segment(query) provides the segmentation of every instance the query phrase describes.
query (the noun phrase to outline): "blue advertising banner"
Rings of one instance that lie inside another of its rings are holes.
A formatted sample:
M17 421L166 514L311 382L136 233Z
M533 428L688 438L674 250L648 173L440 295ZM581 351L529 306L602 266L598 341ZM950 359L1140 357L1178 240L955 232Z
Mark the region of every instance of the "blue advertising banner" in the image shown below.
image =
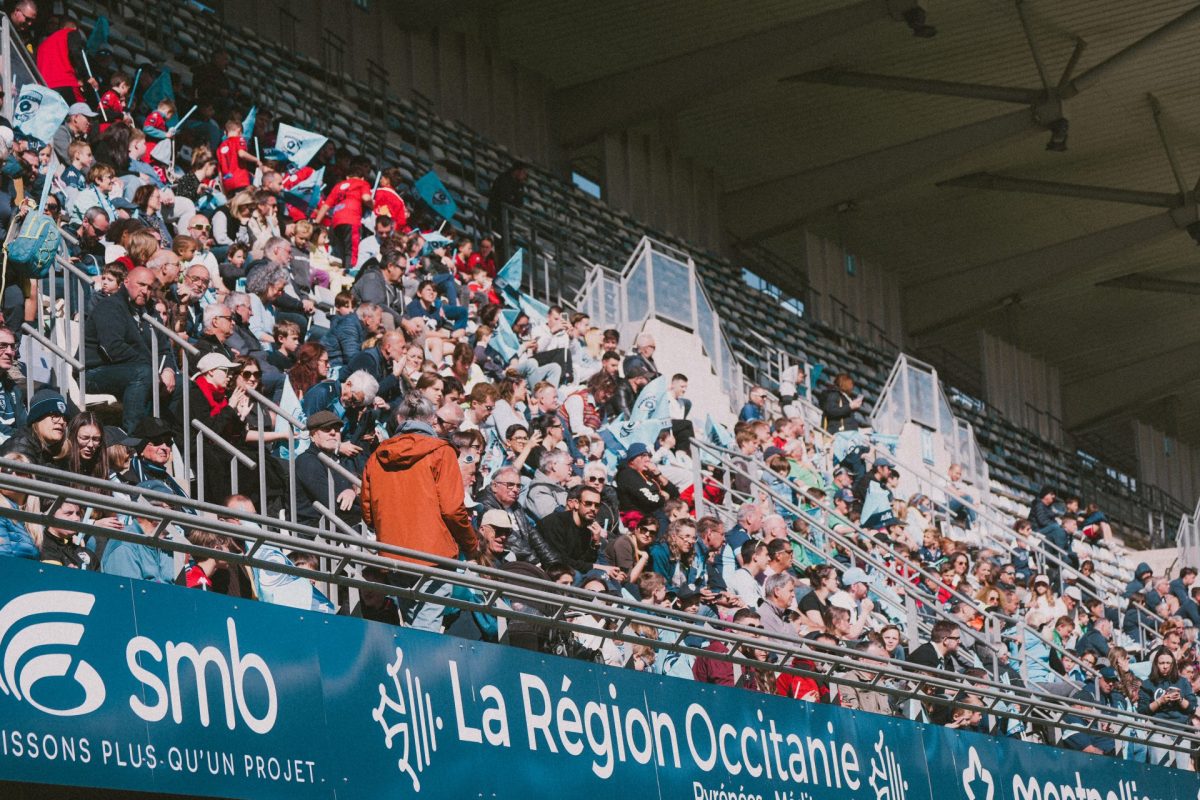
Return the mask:
M567 794L592 798L688 798L692 800L844 800L1195 800L1200 783L1195 776L824 706L562 659L515 649L4 558L0 563L0 779L220 797L286 798L487 797L518 800Z

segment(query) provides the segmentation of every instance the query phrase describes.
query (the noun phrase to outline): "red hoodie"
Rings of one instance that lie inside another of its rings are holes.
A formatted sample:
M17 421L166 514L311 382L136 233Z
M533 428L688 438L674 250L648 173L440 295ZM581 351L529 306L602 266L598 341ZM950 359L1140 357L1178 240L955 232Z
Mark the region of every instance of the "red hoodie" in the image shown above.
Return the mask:
M375 531L379 542L425 552L445 558L456 558L460 551L475 553L479 542L464 502L464 488L455 451L449 444L431 435L409 432L387 439L370 458L363 473L361 492L363 520ZM384 553L392 558L417 563L432 563L423 560Z

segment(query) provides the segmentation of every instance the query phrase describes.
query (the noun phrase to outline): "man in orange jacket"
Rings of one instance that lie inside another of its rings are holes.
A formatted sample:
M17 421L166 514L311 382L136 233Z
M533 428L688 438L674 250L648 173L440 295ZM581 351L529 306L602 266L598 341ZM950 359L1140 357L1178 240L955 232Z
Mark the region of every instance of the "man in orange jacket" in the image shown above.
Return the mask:
M361 493L363 520L374 530L380 542L450 559L458 558L460 552L470 558L479 554L479 540L464 502L464 488L455 451L449 444L436 436L432 427L437 411L430 401L418 393L410 393L397 412L399 433L382 443L369 460L363 474ZM441 632L444 606L426 601L402 601L401 610L407 623L412 627ZM418 590L447 598L452 584L441 580L423 579ZM394 583L407 588L417 583L415 577L395 576ZM395 559L412 563L432 564L419 558L391 555Z

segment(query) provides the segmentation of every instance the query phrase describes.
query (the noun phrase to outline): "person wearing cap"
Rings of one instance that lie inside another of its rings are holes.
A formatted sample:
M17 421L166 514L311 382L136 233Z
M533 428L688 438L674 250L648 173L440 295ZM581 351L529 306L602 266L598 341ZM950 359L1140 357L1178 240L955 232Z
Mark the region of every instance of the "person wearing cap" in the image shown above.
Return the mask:
M860 503L864 503L872 483L885 487L894 466L893 462L885 456L881 455L876 457L871 469L853 481L852 490L855 497Z
M1107 658L1111 644L1111 640L1113 632L1113 625L1110 619L1102 616L1093 621L1085 633L1077 639L1074 649L1075 653L1080 656L1088 652L1093 652L1100 658Z
M304 451L295 461L295 471L297 486L297 500L296 521L317 528L323 516L313 503L320 503L348 524L356 526L363 516L357 489L342 471L330 468L319 458L322 454L345 468L347 466L339 452L342 442L343 420L330 410L319 410L307 418L306 425L312 446ZM330 491L332 477L332 498Z
M192 420L199 422L231 446L238 448L244 446L247 430L247 419L252 409L251 401L244 389L236 385L236 375L243 368L241 364L218 353L214 352L202 356L196 364L193 380L189 384L189 407ZM220 500L232 492L230 457L224 448L205 437L203 447L204 496L209 499ZM239 463L239 485L255 485L258 472L245 469ZM193 459L199 457L198 449L192 448ZM182 407L176 409L178 418L182 418ZM198 471L199 464L194 464L193 469Z
M150 544L114 538L108 541L101 556L100 571L107 574L166 584L173 584L175 579L174 559L170 552ZM154 541L160 520L144 516L132 516L127 519L124 529L127 533ZM148 480L137 483L139 489L167 494L173 493L173 488L158 480ZM141 507L170 508L168 503L159 499L148 499L139 494L138 502Z
M635 524L641 516L654 515L659 519L660 530L666 529L667 523L663 509L667 500L679 496L678 489L653 465L650 452L644 444L637 442L628 448L616 476L618 502L623 523L628 527Z
M832 594L828 602L830 606L844 608L850 613L849 627L842 638L846 640L858 640L862 635L876 606L869 596L869 578L864 570L858 567L852 567L843 573L841 583L845 588Z
M627 378L631 373L640 372L644 375L650 375L657 376L660 372L654 360L656 349L656 340L652 334L643 331L636 337L632 351L625 358L622 365L622 372Z
M509 540L516 526L513 516L510 512L500 509L489 509L482 514L478 527L479 533L485 545L481 558L485 564L491 566L517 560L516 556L508 547Z
M1111 736L1105 735L1101 722L1093 717L1086 718L1073 714L1067 714L1063 719L1064 723L1087 728L1084 730L1064 730L1059 744L1067 749L1093 754L1113 756L1116 752L1116 742ZM1116 670L1109 666L1100 667L1094 682L1090 681L1074 694L1073 699L1089 704L1098 703L1118 711L1127 707L1118 687L1119 679Z
M86 103L76 102L69 107L65 121L55 132L51 142L54 153L58 158L60 164L70 164L69 147L73 141L86 141L91 125L91 119L98 115Z
M66 400L58 393L49 389L42 389L35 394L27 414L27 426L6 441L0 451L5 457L18 452L28 458L32 464L42 466L51 466L62 457L65 451L68 406Z
M169 492L182 496L188 495L167 470L172 458L172 450L175 436L172 428L161 420L153 417L143 417L122 443L134 450L128 468L117 477L119 481L128 485L136 486L148 481L156 481Z
M895 473L894 463L882 456L877 458L871 471L855 487L855 495L862 501L861 524L863 528L872 529L879 527L883 519L893 516L892 505L894 498L890 485ZM861 488L862 494L857 494Z
M449 444L436 436L432 427L436 414L433 404L418 392L406 396L397 411L398 433L378 447L368 461L362 477L361 502L363 521L374 530L379 542L452 559L462 553L471 559L479 554L480 543L464 502L465 493L456 453ZM405 619L412 627L433 631L441 631L443 606L434 602L400 599ZM451 585L435 578L421 581L423 592L449 597ZM402 561L430 564L418 556L402 556L384 552L387 556ZM418 582L406 576L396 576L396 580L411 586Z

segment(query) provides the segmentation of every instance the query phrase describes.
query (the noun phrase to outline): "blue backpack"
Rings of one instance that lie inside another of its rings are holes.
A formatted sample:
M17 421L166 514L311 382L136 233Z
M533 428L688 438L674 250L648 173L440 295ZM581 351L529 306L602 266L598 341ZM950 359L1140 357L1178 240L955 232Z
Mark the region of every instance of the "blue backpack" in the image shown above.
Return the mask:
M16 278L25 280L45 278L49 274L54 263L61 244L61 233L52 219L38 211L31 210L26 216L16 237L5 245L5 258L7 265L12 267Z

